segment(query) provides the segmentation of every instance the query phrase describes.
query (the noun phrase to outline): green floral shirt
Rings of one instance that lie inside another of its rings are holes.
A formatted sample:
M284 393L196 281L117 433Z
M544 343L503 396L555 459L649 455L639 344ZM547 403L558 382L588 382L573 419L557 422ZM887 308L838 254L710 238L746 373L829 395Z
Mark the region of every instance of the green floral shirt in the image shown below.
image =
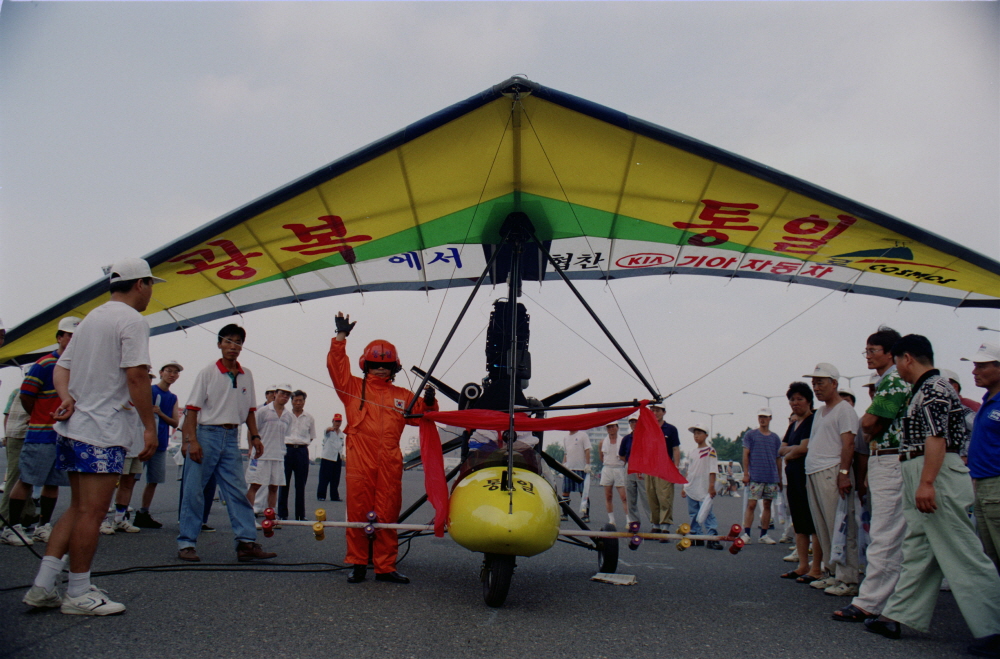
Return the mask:
M901 379L894 365L887 371L878 384L871 404L866 412L884 419L892 419L887 430L873 436L870 445L871 451L899 447L902 433L902 420L906 415L906 403L909 397L910 385Z

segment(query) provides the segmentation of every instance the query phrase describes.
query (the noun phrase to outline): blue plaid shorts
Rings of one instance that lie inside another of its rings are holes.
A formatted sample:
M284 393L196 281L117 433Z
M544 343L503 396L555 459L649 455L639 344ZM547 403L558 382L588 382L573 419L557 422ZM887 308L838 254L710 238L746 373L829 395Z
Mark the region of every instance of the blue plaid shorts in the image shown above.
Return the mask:
M59 436L57 442L57 455L56 468L63 471L83 473L110 474L122 474L126 452L124 447L117 446L109 447L99 447L65 437Z

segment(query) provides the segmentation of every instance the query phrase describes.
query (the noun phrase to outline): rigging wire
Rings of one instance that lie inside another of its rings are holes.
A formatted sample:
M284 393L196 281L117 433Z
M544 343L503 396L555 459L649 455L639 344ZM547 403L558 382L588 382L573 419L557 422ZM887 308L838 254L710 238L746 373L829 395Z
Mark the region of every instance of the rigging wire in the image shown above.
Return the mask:
M495 152L467 227L459 254L464 253L465 246L468 245L468 239L485 195L486 188L496 164L504 138L510 125L513 115L513 103L510 113L497 145ZM456 261L453 266L451 275L448 279L445 287L443 296L423 350L419 363L422 366L426 357L428 349L446 300L451 288L458 265ZM412 393L412 382L410 388Z
M667 395L665 399L670 397L697 383L741 356L767 339L777 332L797 319L838 291L838 289L832 289L828 293L788 320L783 323L767 334L733 356L718 365L694 380Z
M526 111L524 115L528 122L550 169L556 180L563 197L580 231L583 238L591 252L596 253L577 214L574 206L570 201L564 186L539 135L535 129L530 117ZM638 343L614 291L610 285L611 277L609 264L608 269L601 269L605 277L605 286L611 294L617 308L647 372L651 379L655 388L659 390L660 388L641 348Z
M583 341L604 357L612 364L635 381L641 385L641 381L635 376L635 374L621 366L620 364L589 341L577 332L556 315L546 309L543 305L526 293L522 292L523 295L536 304L544 311Z

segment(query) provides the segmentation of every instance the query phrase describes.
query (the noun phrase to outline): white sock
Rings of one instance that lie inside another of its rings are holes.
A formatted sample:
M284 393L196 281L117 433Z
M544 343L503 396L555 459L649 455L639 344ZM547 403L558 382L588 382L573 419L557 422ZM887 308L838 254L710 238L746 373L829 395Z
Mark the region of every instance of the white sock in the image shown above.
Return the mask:
M64 560L50 556L45 556L42 560L38 572L34 581L34 585L47 591L54 590L56 581L64 566Z
M67 595L71 597L80 597L90 590L91 585L90 578L90 571L83 573L78 573L68 572Z
M613 513L608 513L609 521L611 524L615 524L616 522L614 513L612 512Z

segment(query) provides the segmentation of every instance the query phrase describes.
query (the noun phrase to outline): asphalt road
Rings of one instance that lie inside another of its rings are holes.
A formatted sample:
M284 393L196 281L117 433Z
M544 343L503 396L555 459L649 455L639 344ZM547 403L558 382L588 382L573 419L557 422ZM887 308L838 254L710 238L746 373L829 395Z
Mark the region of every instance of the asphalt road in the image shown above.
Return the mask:
M406 586L369 581L356 585L346 584L346 571L302 573L280 572L303 568L257 565L254 572L212 571L207 566L180 572L139 572L94 578L95 583L129 608L124 615L105 618L66 616L57 611L31 612L20 601L37 568L38 560L27 548L0 546L0 657L37 658L51 657L226 658L339 656L366 657L715 657L733 654L755 657L903 657L910 659L961 655L971 638L951 593L941 593L930 634L907 631L897 642L865 632L861 625L830 621L830 612L849 602L777 577L792 565L781 561L789 545L751 545L738 555L695 548L679 553L673 544L645 543L634 553L623 547L619 572L637 575L636 586L616 586L589 581L597 566L595 552L560 543L539 556L519 559L507 603L497 610L484 605L478 575L482 557L460 547L447 538L417 538L399 568L414 581ZM152 512L165 528L101 538L94 571L181 563L175 559L177 482L171 480L158 491ZM343 533L331 531L318 543L309 529L288 527L262 543L280 555L273 563L343 562ZM237 566L225 507L216 504L210 521L219 531L202 535L197 548L204 562ZM317 468L313 466L307 491L308 510L325 505L331 519L342 519L344 504L314 501ZM739 520L741 499L723 498L715 505L722 529ZM408 472L404 479L404 506L422 492L422 472ZM675 521L686 521L686 501L676 497ZM428 522L433 514L425 507L411 521ZM604 493L595 486L592 496L602 506Z

